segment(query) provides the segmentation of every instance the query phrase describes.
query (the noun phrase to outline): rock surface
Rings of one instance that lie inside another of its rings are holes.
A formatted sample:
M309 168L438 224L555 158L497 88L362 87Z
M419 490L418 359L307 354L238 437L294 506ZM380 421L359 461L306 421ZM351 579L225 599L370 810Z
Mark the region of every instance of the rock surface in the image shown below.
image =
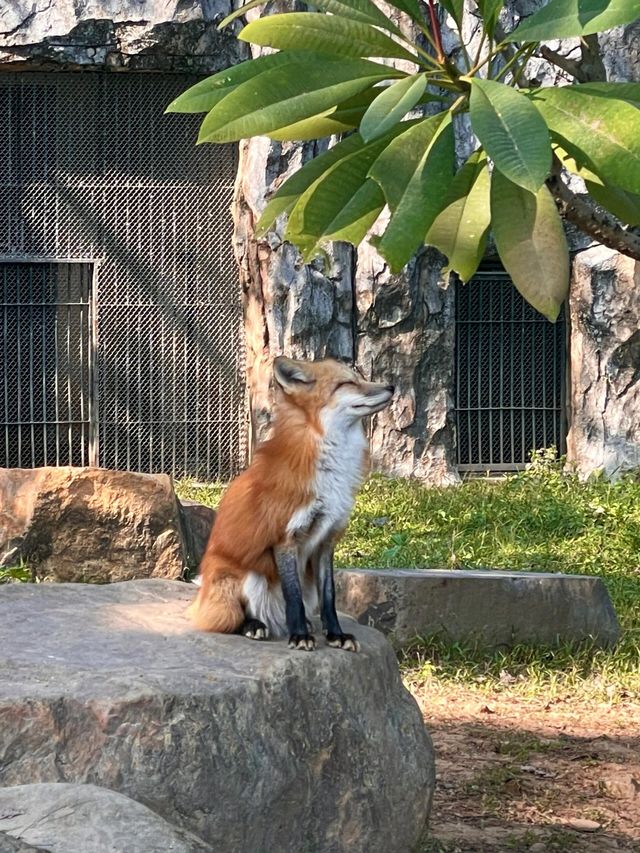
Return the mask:
M115 69L209 72L220 70L238 61L246 55L246 46L233 37L233 27L218 31L218 24L232 9L232 4L226 0L186 3L181 0L126 0L116 3L105 0L7 0L0 5L0 63L38 63L53 67L64 64L65 68L93 66Z
M8 566L26 560L36 579L101 583L148 577L178 578L182 575L185 561L179 511L171 480L168 476L112 471L101 468L61 468L0 469L0 565Z
M255 643L240 637L193 632L183 614L194 588L175 582L146 580L108 586L15 584L0 590L0 786L60 782L96 784L122 793L225 853L255 849L283 852L405 853L417 842L429 809L434 781L433 751L416 704L401 683L394 654L383 636L371 629L351 625L363 647L359 654L344 653L321 645L314 653L291 652L284 642Z
M26 846L7 849L45 850L49 853L146 853L213 853L213 848L192 834L173 826L148 808L118 793L92 785L78 785L63 783L40 783L0 788L0 851L4 852L3 835Z
M216 511L196 501L184 499L179 499L178 504L181 517L187 564L191 570L197 569L204 553L215 519Z
M560 641L578 641L593 637L600 645L611 646L618 640L620 631L615 612L602 579L597 577L544 573L479 570L353 570L340 570L336 574L337 601L339 608L351 614L362 624L370 625L385 633L398 646L406 645L417 637L440 633L454 641L472 638L490 646L509 645L520 643L554 644Z
M567 459L584 477L598 470L614 477L640 465L640 264L605 247L597 247L578 254L574 263L569 303L571 327L570 388L571 424L567 440Z

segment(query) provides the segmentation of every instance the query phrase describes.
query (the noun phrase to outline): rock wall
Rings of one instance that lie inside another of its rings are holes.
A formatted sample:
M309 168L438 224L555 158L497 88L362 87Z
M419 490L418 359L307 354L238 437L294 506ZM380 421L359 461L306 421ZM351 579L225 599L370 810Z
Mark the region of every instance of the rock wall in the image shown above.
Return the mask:
M0 7L0 63L39 65L54 68L64 64L66 70L75 67L105 67L113 69L212 72L237 62L246 55L247 46L234 39L231 27L219 33L217 25L232 9L232 0L101 0L5 0Z
M267 199L289 175L328 143L279 143L260 138L242 143L234 209L235 243L244 302L248 376L254 441L266 436L269 427L271 358L280 353L301 357L331 356L357 361L370 378L395 382L399 391L392 408L376 417L370 427L374 466L391 473L416 476L433 483L455 482L455 421L453 409L454 296L440 277L441 259L435 252L424 251L399 275L393 276L380 256L367 244L355 250L344 244L335 244L326 260L304 265L295 249L283 240L284 220L262 240L255 237L254 226ZM249 57L249 48L232 36L239 23L218 33L217 24L231 10L233 0L97 0L91 4L84 0L9 0L0 10L0 63L6 66L75 67L105 67L113 69L213 72ZM639 79L638 23L599 36L608 79ZM584 456L586 471L602 446L593 428L572 428L570 454ZM580 339L596 341L601 323L596 302L591 308L580 295ZM571 392L572 407L581 413L581 423L597 423L598 415L578 384ZM511 0L502 15L505 26L542 5L542 0ZM540 60L531 70L538 80L560 82L564 73ZM606 407L627 407L627 417L637 403L629 388L622 388L620 404L609 394ZM480 37L470 1L465 16L465 36L472 42ZM279 0L268 7L267 13L294 8L294 0ZM469 152L470 130L459 139L458 155L461 160ZM583 250L589 241L569 231L572 249ZM455 59L455 41L445 24L445 47ZM627 448L620 460L624 467L634 455ZM252 9L249 18L261 13Z
M265 199L278 189L287 177L325 146L320 143L280 143L262 137L242 142L234 208L236 253L244 302L247 364L253 439L260 440L268 434L271 406L270 384L272 359L279 354L302 358L333 357L352 361L354 354L353 248L338 242L329 250L329 265L319 260L307 265L303 263L295 247L283 240L285 219L281 216L273 230L263 239L256 239L254 227L265 205Z
M612 477L640 466L640 264L605 247L596 247L577 254L574 264L569 304L570 314L570 428L567 441L569 460L584 477L599 470Z

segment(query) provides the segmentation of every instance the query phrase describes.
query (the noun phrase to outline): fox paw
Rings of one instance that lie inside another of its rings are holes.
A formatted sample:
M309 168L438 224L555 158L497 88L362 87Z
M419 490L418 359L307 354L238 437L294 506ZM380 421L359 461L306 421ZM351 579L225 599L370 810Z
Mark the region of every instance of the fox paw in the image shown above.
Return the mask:
M294 634L289 637L289 648L298 650L309 651L313 651L315 648L315 638L309 634L300 635Z
M264 640L269 638L269 632L267 626L257 619L247 619L243 625L241 631L244 636L253 640Z
M353 652L359 651L359 645L354 635L350 634L336 634L328 633L326 636L326 642L331 647Z

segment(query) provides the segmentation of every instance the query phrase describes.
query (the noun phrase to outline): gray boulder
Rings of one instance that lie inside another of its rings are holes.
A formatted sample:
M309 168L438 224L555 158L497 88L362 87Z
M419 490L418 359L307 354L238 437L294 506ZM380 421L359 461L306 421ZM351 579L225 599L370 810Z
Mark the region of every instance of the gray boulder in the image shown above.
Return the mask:
M402 685L392 648L378 632L345 622L363 646L357 655L322 646L313 654L289 651L285 642L254 643L241 637L196 633L183 614L194 588L177 582L149 580L103 586L14 584L0 589L0 787L50 781L103 786L132 798L177 827L189 831L221 853L249 850L284 853L406 853L419 838L429 810L434 782L433 750L415 702Z
M192 834L174 827L148 808L118 793L92 785L79 785L64 783L41 783L0 788L0 853L4 852L3 844L7 838L7 851L45 850L49 853L213 853L213 849ZM9 847L9 843L16 843L16 848Z
M600 577L547 573L486 570L448 570L352 569L336 572L336 596L339 607L353 616L362 624L373 626L387 635L396 646L405 646L418 637L440 634L453 641L472 639L489 646L512 645L516 643L553 644L560 642L575 642L591 638L604 647L614 645L620 636L619 624L606 587Z

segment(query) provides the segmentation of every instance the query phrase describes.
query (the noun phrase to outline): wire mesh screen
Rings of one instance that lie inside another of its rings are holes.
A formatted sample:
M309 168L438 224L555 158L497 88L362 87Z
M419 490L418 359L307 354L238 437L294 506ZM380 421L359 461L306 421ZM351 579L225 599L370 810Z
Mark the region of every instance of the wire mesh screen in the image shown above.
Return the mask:
M183 76L134 73L20 73L0 75L0 256L8 260L43 259L83 259L94 263L93 287L96 306L96 382L90 387L98 463L109 468L160 471L203 479L229 479L244 464L246 450L246 408L239 285L232 250L231 204L237 163L236 146L194 146L199 117L162 114L167 104L194 81ZM20 457L38 465L43 457L35 453ZM70 458L83 458L76 439ZM80 369L60 363L59 371ZM34 391L41 377L33 374Z
M563 313L555 324L550 323L527 304L512 284L506 272L480 272L468 284L456 283L456 396L458 465L461 470L500 471L521 468L529 461L531 450L553 446L564 453L565 439L564 393L565 377L565 326Z
M90 463L91 389L91 316L90 293L91 267L85 264L21 263L10 264L0 263L1 336L0 405L3 420L0 424L0 465L7 467L32 467L46 465L85 465Z

